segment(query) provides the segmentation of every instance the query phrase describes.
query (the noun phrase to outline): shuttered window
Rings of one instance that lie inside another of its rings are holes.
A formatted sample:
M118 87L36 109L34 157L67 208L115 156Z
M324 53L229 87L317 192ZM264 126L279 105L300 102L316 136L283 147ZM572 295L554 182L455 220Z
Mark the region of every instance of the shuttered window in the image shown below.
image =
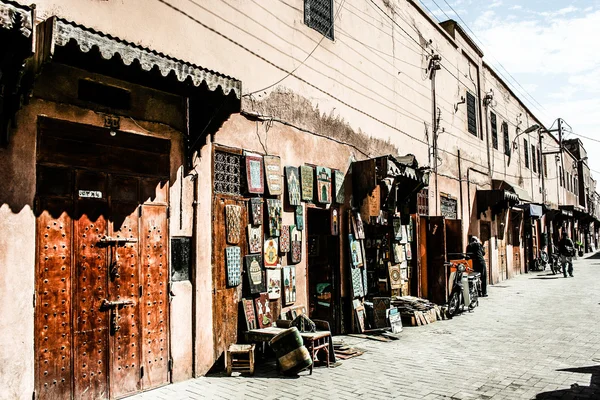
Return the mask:
M503 121L502 126L504 145L504 149L505 155L511 156L511 149L509 136L508 127L508 123Z
M541 149L537 148L537 155L538 167L538 171L541 175L542 173L542 162L540 150Z
M491 128L492 138L493 148L497 150L498 148L498 140L497 123L497 119L495 113L491 113L490 117L491 123Z
M527 139L524 139L524 147L523 145L524 153L524 157L525 167L528 168L529 168L529 149Z
M548 168L547 157L545 156L544 155L543 159L544 175L546 179L548 176Z
M559 174L558 179L559 177L559 183L562 188L563 186L563 172L562 167L559 166L558 168Z
M333 7L333 0L305 0L305 21L306 25L316 30L325 36L333 40L334 38L334 29L333 24L334 20Z
M468 130L472 135L477 136L477 129L476 106L476 100L474 95L469 92L466 93L467 101L467 110L468 126Z
M531 164L533 171L533 172L537 172L536 153L536 149L534 145L532 143L531 148Z

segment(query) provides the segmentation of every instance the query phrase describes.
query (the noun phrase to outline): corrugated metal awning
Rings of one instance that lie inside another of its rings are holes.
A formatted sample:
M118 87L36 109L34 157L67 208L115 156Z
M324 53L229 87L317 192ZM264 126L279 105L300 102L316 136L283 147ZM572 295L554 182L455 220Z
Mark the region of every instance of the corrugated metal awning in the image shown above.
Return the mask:
M241 81L219 73L172 57L135 44L57 17L52 17L41 24L38 32L41 37L37 41L37 56L39 66L51 60L55 53L57 47L64 47L71 42L75 43L80 52L87 53L96 47L103 59L110 60L118 55L124 65L129 66L136 60L144 71L150 71L156 67L164 78L173 73L180 82L187 81L197 87L205 83L211 91L221 88L225 96L234 91L236 98L241 99Z
M516 194L521 201L526 202L534 202L531 196L528 192L517 185L507 182L503 180L498 180L494 179L492 182L493 189L500 189L507 190L511 191Z
M7 30L17 30L24 36L29 38L32 34L32 14L30 8L9 0L0 0L0 28Z

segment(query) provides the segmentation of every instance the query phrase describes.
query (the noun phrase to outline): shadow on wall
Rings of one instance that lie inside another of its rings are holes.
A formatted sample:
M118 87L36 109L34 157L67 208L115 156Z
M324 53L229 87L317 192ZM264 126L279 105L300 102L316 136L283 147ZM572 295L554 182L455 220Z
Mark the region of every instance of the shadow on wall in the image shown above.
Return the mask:
M560 371L587 374L592 374L590 385L588 386L580 386L576 383L570 386L572 388L541 393L536 396L536 399L595 399L600 398L600 365L596 366L561 369L557 371Z

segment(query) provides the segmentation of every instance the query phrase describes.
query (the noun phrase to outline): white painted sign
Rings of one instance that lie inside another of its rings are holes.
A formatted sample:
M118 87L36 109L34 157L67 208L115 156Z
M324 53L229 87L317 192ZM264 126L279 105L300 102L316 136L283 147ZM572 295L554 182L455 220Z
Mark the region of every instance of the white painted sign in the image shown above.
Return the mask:
M79 191L79 197L82 198L96 198L101 199L102 197L102 192L100 191L80 190Z

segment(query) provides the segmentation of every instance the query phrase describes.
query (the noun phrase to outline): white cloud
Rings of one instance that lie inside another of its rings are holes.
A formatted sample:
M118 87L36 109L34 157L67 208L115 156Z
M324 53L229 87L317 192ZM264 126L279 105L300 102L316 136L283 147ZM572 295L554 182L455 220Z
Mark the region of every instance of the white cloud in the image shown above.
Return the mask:
M579 9L571 5L567 7L554 11L539 12L538 14L544 17L554 18L558 16L562 16L578 11Z
M509 8L511 10L518 10L522 9L522 6L520 5L514 5Z
M503 2L502 0L495 0L487 7L490 8L495 8L500 6L504 3Z

